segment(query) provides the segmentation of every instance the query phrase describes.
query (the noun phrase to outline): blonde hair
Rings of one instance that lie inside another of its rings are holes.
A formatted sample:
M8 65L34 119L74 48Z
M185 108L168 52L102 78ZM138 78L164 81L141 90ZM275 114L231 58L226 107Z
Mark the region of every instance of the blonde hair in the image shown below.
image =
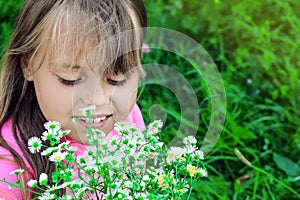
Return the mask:
M34 88L32 82L26 81L26 75L27 71L34 73L34 70L29 70L37 52L43 50L43 56L57 56L66 51L71 51L75 65L77 55L88 49L92 51L97 55L90 61L96 63L90 63L92 67L99 62L106 66L104 75L108 75L120 72L124 74L132 70L138 70L142 76L143 72L141 65L141 51L145 32L143 28L147 27L147 18L145 8L142 0L25 0L18 17L12 37L3 59L3 63L0 80L0 129L8 119L12 119L13 131L15 139L34 170L35 176L43 172L50 174L55 168L48 159L37 154L31 154L28 150L26 146L28 139L34 136L39 136L43 131L43 125L46 121L38 105ZM24 168L25 165L23 159L17 152L8 145L0 133L0 145L6 148L11 152L17 164ZM69 46L72 41L72 47Z

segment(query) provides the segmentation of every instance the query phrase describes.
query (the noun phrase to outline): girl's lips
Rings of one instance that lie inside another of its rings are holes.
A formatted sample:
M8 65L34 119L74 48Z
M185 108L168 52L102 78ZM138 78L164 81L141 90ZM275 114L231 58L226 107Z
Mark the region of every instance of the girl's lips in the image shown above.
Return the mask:
M104 125L113 115L112 114L110 115L103 116L103 115L100 117L92 116L91 118L93 121L91 125L92 128L95 129L99 129L103 127ZM78 123L82 125L87 128L90 128L90 123L88 122L88 118L86 117L78 117Z

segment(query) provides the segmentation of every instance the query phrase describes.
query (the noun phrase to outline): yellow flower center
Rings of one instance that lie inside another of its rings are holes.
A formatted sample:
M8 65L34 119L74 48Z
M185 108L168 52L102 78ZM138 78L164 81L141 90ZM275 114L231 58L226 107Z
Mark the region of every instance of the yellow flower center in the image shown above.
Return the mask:
M53 158L53 159L58 162L59 161L61 160L61 156L58 155Z
M197 172L197 167L193 166L188 166L187 169L187 171L190 175L191 176L193 177Z

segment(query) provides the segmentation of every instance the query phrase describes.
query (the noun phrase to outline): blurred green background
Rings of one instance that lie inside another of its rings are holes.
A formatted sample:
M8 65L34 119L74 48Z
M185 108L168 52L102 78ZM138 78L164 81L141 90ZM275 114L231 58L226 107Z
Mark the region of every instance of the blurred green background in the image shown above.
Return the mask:
M190 36L205 48L216 64L222 76L226 91L227 101L227 110L225 126L221 135L216 145L206 158L208 166L209 176L196 185L191 199L300 199L300 128L300 111L299 107L300 99L300 57L298 56L300 48L300 2L296 0L225 0L145 0L149 21L149 26L169 28ZM166 124L164 130L166 141L176 134L181 120L181 113L180 106L172 92L157 85L146 85L140 89L138 103L141 107L146 123L155 118L166 117ZM199 141L199 146L207 130L210 117L210 101L203 103L203 99L210 97L201 76L191 63L172 53L151 48L151 52L144 54L144 63L158 63L170 66L183 75L190 83L197 95L199 104L200 126L195 127ZM0 0L0 47L1 53L9 39L14 21L21 2L17 0ZM243 154L254 166L246 166L234 153L235 147ZM164 109L161 115L153 116L150 109L154 104Z

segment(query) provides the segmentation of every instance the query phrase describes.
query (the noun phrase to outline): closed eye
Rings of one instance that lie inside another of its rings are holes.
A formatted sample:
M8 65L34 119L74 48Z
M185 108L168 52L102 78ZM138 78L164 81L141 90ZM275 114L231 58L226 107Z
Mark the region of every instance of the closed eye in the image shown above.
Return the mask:
M60 77L58 77L59 81L63 84L68 86L72 86L77 84L81 82L80 81L83 79L81 78L79 78L75 80L70 80L64 79Z
M126 81L126 79L122 80L115 80L108 78L107 77L107 81L110 85L117 86L121 86L125 85Z

